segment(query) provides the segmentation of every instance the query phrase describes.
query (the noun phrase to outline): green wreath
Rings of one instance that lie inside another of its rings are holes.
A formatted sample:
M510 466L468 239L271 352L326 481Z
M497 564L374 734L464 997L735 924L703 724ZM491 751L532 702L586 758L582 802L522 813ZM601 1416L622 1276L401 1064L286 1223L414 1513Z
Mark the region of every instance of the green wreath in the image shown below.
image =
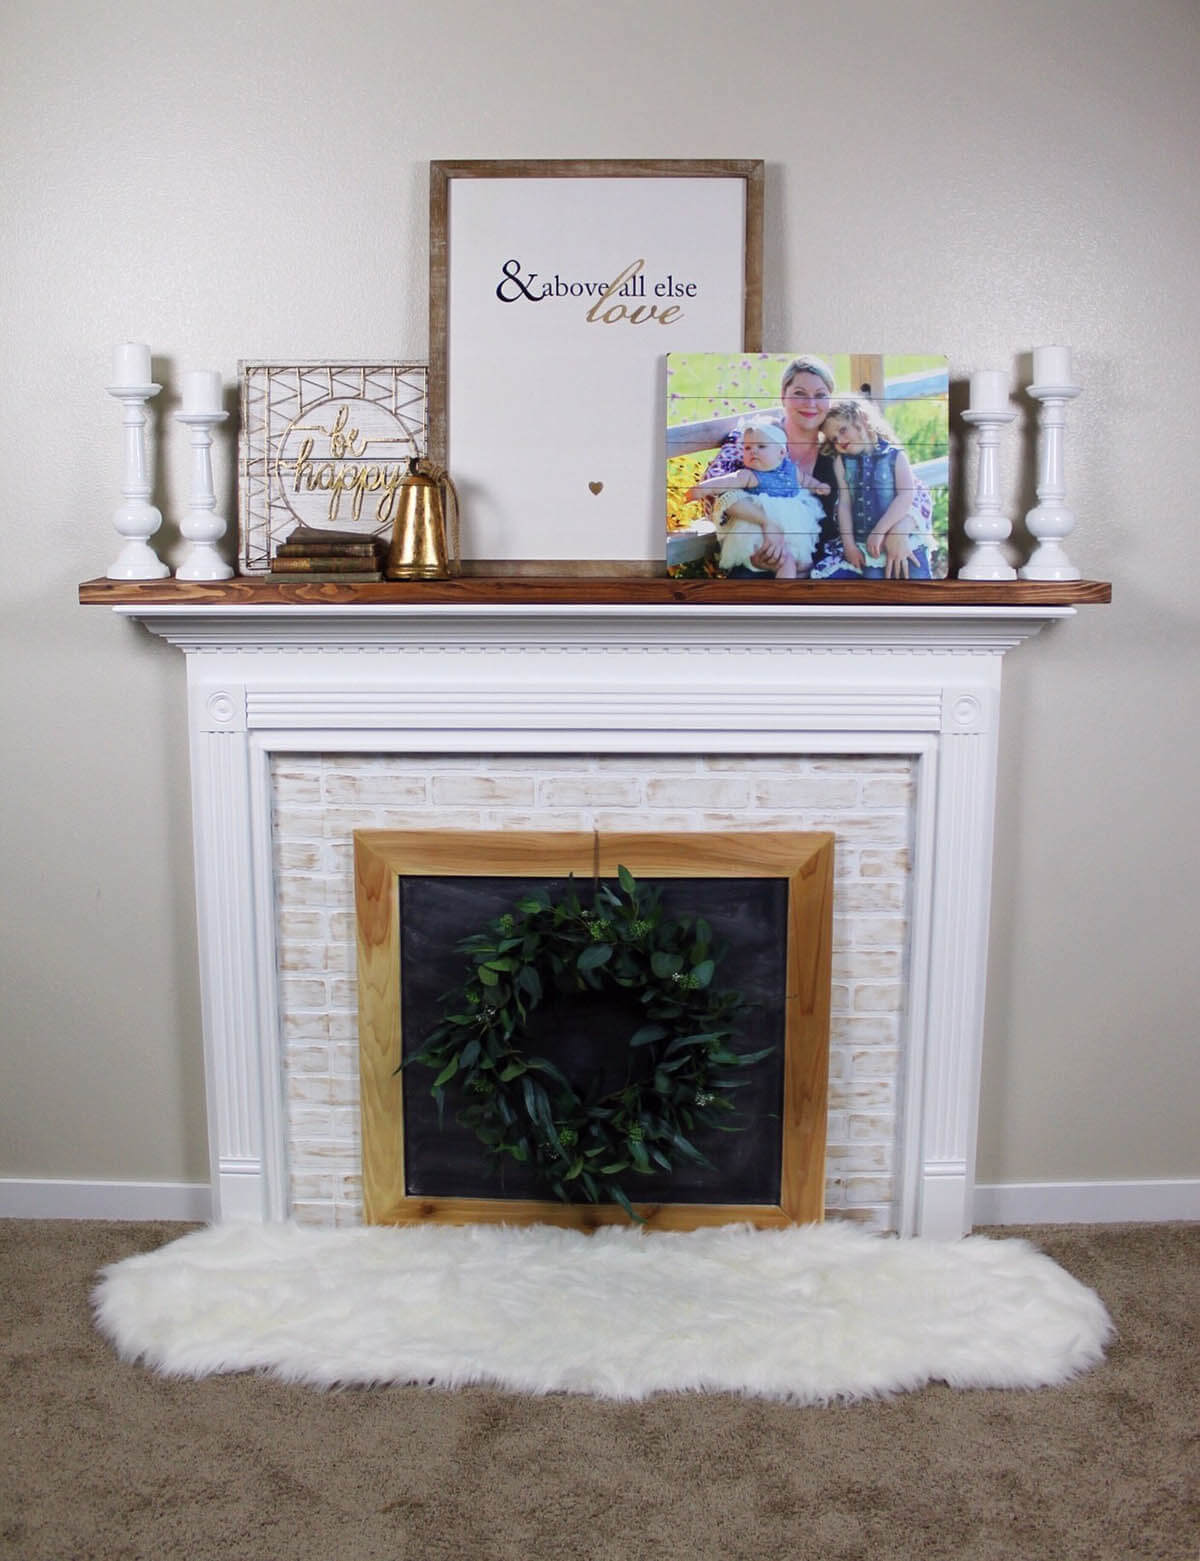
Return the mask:
M735 1076L773 1052L773 1046L749 1053L735 1050L739 1020L748 1007L740 992L716 989L712 982L722 955L705 920L664 916L659 895L619 867L617 888L600 881L591 908L582 906L573 882L565 897L553 903L545 889L536 889L457 946L471 959L463 986L444 995L440 1020L403 1067L415 1062L436 1071L431 1089L441 1123L449 1091L460 1123L472 1129L497 1170L509 1159L529 1167L540 1184L564 1202L612 1200L639 1219L620 1177L675 1172L682 1160L712 1168L712 1163L690 1140L698 1126L741 1132L731 1094L750 1080ZM602 1095L597 1081L581 1087L545 1057L528 1055L522 1047L529 1021L550 989L572 996L612 987L625 990L641 1009L641 1023L629 1034L626 1081Z

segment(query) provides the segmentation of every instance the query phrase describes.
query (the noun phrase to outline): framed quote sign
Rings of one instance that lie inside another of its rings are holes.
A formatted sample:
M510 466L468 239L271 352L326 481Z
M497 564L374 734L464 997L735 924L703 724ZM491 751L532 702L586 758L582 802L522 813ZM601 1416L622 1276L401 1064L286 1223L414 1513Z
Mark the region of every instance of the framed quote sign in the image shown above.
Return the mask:
M757 161L439 161L431 164L430 353L430 454L448 466L462 500L464 558L471 560L643 561L661 557L661 497L665 450L661 411L668 352L757 350L761 342L762 163Z

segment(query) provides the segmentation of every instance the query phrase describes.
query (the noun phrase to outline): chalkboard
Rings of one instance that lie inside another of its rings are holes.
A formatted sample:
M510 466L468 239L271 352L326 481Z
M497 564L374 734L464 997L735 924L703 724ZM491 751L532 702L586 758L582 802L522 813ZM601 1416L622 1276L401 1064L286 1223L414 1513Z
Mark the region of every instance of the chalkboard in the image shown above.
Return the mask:
M740 1133L698 1128L693 1142L713 1161L715 1170L686 1162L674 1172L624 1176L626 1191L639 1202L776 1205L780 1198L782 1109L784 1084L789 880L760 876L644 879L660 891L666 914L705 918L724 952L714 976L715 987L740 991L748 1005L737 1046L740 1051L774 1047L772 1055L744 1072L749 1082L736 1092ZM479 931L536 887L558 900L573 886L568 878L459 876L399 876L399 979L402 1055L407 1059L419 1050L442 1012L445 995L460 986L472 965L456 947L462 938ZM449 1092L443 1125L439 1126L429 1070L416 1064L403 1070L404 1181L408 1197L544 1199L547 1193L526 1168L508 1160L498 1173L472 1131L457 1124ZM627 1039L643 1020L640 1007L619 990L547 999L533 1016L522 1048L550 1059L574 1082L599 1072L608 1088L621 1085L629 1062ZM593 888L590 879L572 884L586 906Z

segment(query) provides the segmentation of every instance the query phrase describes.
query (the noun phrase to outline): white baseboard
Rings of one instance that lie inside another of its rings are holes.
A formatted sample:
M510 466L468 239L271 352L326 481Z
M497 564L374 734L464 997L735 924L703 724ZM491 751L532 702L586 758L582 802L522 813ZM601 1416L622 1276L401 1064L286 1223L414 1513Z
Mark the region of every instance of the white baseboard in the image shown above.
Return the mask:
M212 1200L208 1183L110 1182L0 1178L0 1218L208 1222L211 1216Z
M1200 1221L1200 1179L1140 1180L976 1185L972 1220L977 1225L1074 1224L1137 1222Z
M1184 1221L1200 1221L1200 1179L1084 1182L979 1185L975 1188L973 1218L975 1225L1008 1225ZM208 1222L211 1218L212 1192L206 1183L109 1182L0 1178L0 1218Z

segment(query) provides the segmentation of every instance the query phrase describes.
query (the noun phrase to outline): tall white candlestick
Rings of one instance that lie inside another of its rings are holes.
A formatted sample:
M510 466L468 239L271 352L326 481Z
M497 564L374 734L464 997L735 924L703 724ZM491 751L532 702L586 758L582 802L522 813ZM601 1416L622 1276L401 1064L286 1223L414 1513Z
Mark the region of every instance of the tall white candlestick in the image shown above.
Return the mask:
M1065 472L1066 409L1070 401L1080 394L1080 387L1070 383L1067 378L1041 380L1035 351L1035 383L1029 387L1029 394L1040 403L1040 455L1037 488L1039 504L1026 515L1026 526L1038 545L1019 573L1023 579L1060 581L1081 579L1081 572L1070 559L1063 546L1063 541L1074 529L1075 517L1068 505ZM1067 363L1051 362L1050 368L1070 370L1068 349L1049 348L1037 351L1067 353Z
M1004 399L1000 406L977 407L974 396L976 376L972 376L972 407L962 414L965 421L977 428L978 474L974 507L965 524L965 532L974 545L958 574L961 579L994 581L1015 579L1016 571L1005 556L1005 545L1011 533L1011 522L1003 513L998 484L998 448L1001 429L1016 417L1015 410L1007 405L1007 376L1000 374L997 379L1003 381ZM996 386L994 380L983 388L984 399L994 399ZM980 371L992 376L997 371Z
M1072 376L1071 351L1069 347L1053 345L1034 348L1033 354L1033 383L1038 386L1068 386L1073 383Z
M198 370L185 372L182 376L182 410L189 413L213 414L223 411L221 401L222 387L221 376L218 371Z
M189 510L180 523L180 533L188 544L186 555L175 571L178 579L195 581L212 581L230 578L234 572L218 551L217 545L227 529L224 517L218 514L211 462L212 432L229 414L210 403L220 395L220 375L209 371L198 371L184 377L184 407L175 414L178 421L189 428L192 453L192 478ZM188 405L189 393L192 403L203 401L210 404L200 409Z
M145 387L152 383L150 347L141 343L122 343L114 349L112 386L116 388Z
M149 546L149 539L162 525L161 511L149 502L153 487L145 437L145 403L162 388L155 383L108 386L109 393L123 405L124 470L122 487L123 501L113 513L114 528L125 541L119 554L107 571L108 578L128 580L165 578L171 572ZM132 372L141 372L141 360L133 360Z

